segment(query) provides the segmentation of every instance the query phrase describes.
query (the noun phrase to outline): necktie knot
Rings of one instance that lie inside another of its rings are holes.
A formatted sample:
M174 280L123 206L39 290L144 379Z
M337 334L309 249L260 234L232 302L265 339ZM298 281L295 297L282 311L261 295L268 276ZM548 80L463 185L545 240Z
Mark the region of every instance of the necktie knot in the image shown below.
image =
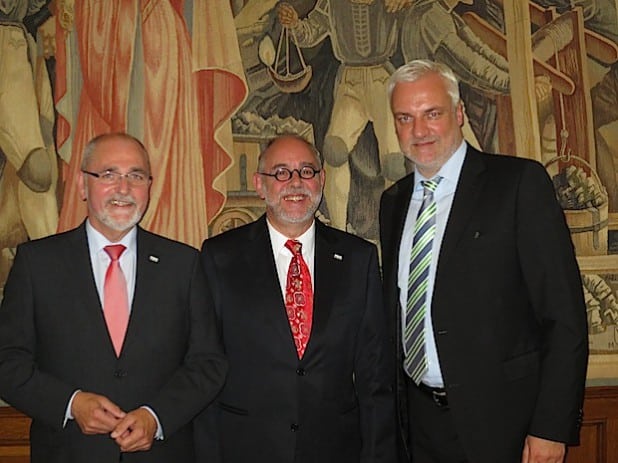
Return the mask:
M285 244L286 248L287 248L296 256L301 255L302 253L302 243L298 241L294 240L288 240Z
M127 248L123 245L119 244L115 245L109 245L104 247L104 251L108 254L112 261L117 261L125 250Z
M436 189L442 178L443 177L437 176L430 180L425 180L421 181L421 185L422 185L426 192L434 193Z

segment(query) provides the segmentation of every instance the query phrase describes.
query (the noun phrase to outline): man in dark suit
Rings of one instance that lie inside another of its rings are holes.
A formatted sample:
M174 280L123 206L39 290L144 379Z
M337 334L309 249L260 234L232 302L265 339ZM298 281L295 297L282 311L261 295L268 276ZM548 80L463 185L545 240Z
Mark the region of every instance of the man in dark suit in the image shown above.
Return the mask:
M273 140L260 155L258 169L253 178L256 191L266 201L266 215L252 223L207 240L203 243L202 258L209 285L212 289L225 351L229 361L229 373L224 387L216 402L200 419L197 441L202 448L198 455L198 462L244 463L250 461L266 461L274 463L311 462L328 463L393 462L396 458L392 359L389 359L376 247L359 238L324 225L313 218L321 200L325 177L318 154L313 146L300 137L288 135ZM299 257L293 253L294 245L301 249Z
M79 189L88 206L88 218L78 229L20 245L8 279L0 312L0 397L33 418L30 435L32 461L49 463L114 462L194 462L192 418L215 397L223 382L227 366L216 328L211 300L197 250L140 229L137 225L147 206L151 181L148 154L140 142L127 134L106 134L93 139L85 149ZM111 249L121 249L120 257L112 257Z
M564 216L556 200L552 185L542 165L530 160L481 153L465 143L461 130L464 116L456 78L446 66L421 59L402 66L391 78L389 92L396 129L403 153L414 163L414 172L385 191L381 200L380 221L385 295L397 360L397 403L401 435L407 455L416 463L555 463L564 461L565 445L578 441L587 359L587 334L585 309L577 263Z

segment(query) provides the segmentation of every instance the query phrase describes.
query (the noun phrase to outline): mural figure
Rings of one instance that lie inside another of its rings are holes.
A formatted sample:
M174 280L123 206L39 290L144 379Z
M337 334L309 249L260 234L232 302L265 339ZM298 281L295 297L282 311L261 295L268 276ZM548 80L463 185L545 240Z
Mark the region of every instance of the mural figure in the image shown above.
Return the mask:
M396 180L405 174L405 168L393 127L393 120L388 107L385 90L386 81L394 69L390 61L397 48L399 13L411 2L405 1L369 0L334 1L319 0L304 20L300 20L296 10L288 3L280 3L277 15L282 25L291 29L301 47L313 47L329 35L334 55L341 64L337 73L332 111L322 151L327 173L327 180L324 193L332 226L345 230L347 226L347 212L350 181L349 157L367 123L372 122L377 141L382 173L389 180Z
M112 131L126 131L142 140L151 154L153 177L150 206L142 221L143 227L197 247L207 234L207 222L214 217L223 204L225 187L214 183L231 162L225 150L231 151L231 129L216 133L220 127L243 100L246 92L233 28L229 2L202 0L192 2L172 1L148 1L102 2L86 0L78 2L61 2L59 15L62 34L58 35L57 106L60 116L57 145L62 156L68 163L66 186L60 218L60 230L72 229L85 217L85 206L76 193L74 178L79 174L83 145L96 134ZM212 72L216 65L224 72Z
M37 44L24 25L24 18L40 11L48 1L42 0L13 0L0 2L0 104L0 248L2 252L0 268L0 287L3 286L12 257L10 249L28 238L39 238L56 232L58 220L58 210L56 197L57 165L53 136L54 115L50 81L44 60Z

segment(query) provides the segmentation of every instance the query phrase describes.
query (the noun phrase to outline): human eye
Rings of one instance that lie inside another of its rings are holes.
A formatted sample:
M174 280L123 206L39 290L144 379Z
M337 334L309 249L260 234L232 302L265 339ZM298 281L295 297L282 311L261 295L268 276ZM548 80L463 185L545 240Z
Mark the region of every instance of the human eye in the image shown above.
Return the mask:
M411 122L411 116L407 114L397 114L395 118L398 123L402 124L406 124L410 122Z
M317 170L310 166L305 166L300 169L300 176L303 178L308 179L313 178L316 174Z
M142 172L137 171L135 172L131 172L127 174L128 180L133 183L137 183L140 184L145 182L147 178L146 174Z
M278 181L285 181L290 179L292 174L292 173L289 169L281 167L275 170L274 175Z
M118 180L119 176L119 174L118 173L113 171L107 170L108 171L104 171L99 174L99 178L104 182L108 183L112 183Z
M433 120L437 119L442 115L442 111L437 110L433 110L427 113L427 117L429 120Z

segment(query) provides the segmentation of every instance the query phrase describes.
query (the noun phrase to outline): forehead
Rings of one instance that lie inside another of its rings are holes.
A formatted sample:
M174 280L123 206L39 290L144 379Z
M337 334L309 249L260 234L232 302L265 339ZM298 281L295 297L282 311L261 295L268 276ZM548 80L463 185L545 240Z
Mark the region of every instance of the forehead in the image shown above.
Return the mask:
M148 163L144 154L136 143L130 140L122 138L111 138L99 142L93 152L88 164L91 166L96 166L102 168L109 168L120 167L128 169L135 169L148 170Z
M446 84L439 74L431 73L419 78L413 82L400 82L393 88L392 99L393 110L396 111L400 106L415 105L413 106L428 105L434 105L445 106L450 104L450 97L447 90Z
M317 161L316 156L310 147L303 141L293 138L284 138L277 140L270 145L264 154L264 163L266 167L284 165L288 165L292 166L299 165L316 165Z

